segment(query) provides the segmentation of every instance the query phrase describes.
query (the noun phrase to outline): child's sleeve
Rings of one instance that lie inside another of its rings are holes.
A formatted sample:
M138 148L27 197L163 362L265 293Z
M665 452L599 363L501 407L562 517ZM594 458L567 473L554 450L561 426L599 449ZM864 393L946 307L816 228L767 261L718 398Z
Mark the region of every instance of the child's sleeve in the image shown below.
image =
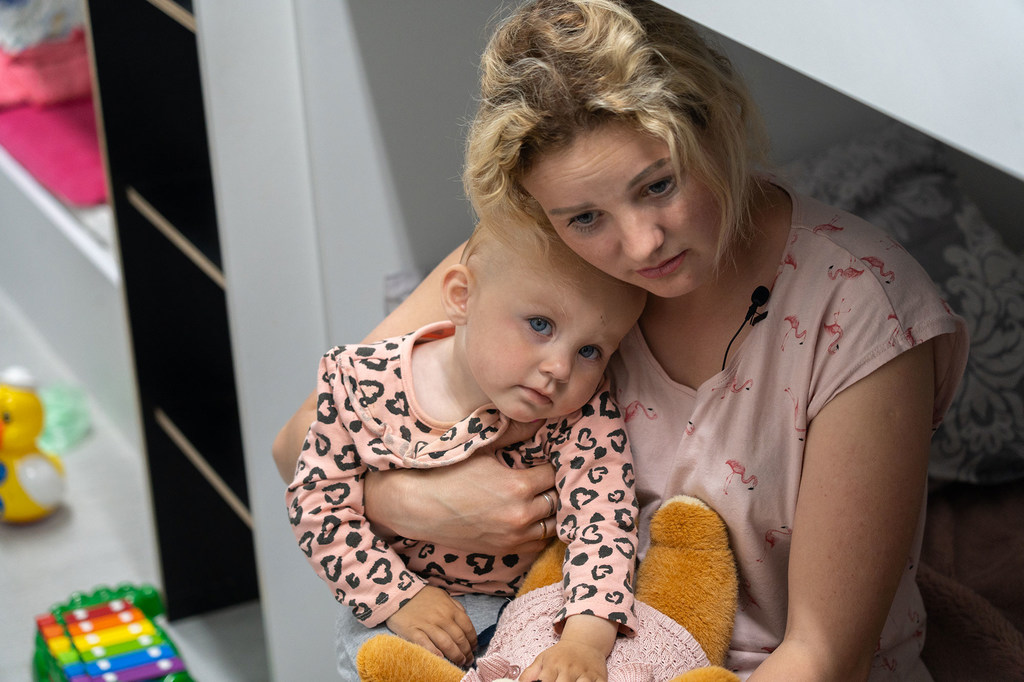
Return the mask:
M559 442L552 451L559 500L557 516L560 537L567 545L566 559L563 564L565 605L554 619L558 628L568 616L580 614L596 615L620 624L620 632L634 634L636 626L633 598L636 561L638 507L635 499L633 462L621 414L611 395L609 384L605 382L582 412L583 416L558 437Z
M336 600L351 608L356 618L369 628L381 624L424 586L424 582L408 570L402 558L382 539L375 536L364 514L363 481L369 467L354 445L351 435L343 425L356 418L349 408L348 393L342 368L343 348L336 348L321 359L318 383L317 418L310 428L297 464L296 474L286 493L290 521L300 547L315 571L331 588Z

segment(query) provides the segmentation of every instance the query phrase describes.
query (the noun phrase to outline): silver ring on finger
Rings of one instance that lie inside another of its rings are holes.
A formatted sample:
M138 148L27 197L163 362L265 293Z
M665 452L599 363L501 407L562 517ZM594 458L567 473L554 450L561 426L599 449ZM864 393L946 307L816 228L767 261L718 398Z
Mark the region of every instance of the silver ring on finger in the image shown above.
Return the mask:
M549 506L549 511L547 516L553 516L556 511L556 505L554 500L549 492L545 491L542 496L547 502Z

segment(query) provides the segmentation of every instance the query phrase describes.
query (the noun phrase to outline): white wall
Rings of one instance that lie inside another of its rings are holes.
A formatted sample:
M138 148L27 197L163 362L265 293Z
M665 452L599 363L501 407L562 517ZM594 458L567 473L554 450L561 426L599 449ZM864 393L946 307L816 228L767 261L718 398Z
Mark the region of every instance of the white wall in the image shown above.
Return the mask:
M468 203L463 200L460 178L464 123L474 110L478 60L487 36L486 25L499 4L497 0L389 0L386 4L359 2L299 3L298 11L316 205L331 337L333 344L360 338L381 320L385 302L384 277L405 270L426 272L467 236L473 225Z
M330 680L333 676L333 602L297 548L287 520L283 484L272 463L269 447L278 428L311 390L314 363L326 344L323 291L318 264L316 236L295 17L291 2L261 3L257 12L247 0L195 2L199 46L230 321L250 505L253 518L263 620L272 680Z

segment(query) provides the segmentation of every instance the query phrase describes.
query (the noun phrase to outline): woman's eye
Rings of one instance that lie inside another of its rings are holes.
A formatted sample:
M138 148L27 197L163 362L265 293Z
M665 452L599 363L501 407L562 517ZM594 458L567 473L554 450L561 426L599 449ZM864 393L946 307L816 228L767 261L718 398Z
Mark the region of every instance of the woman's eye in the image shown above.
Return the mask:
M666 178L647 186L647 193L653 195L659 195L664 194L670 190L672 186L672 178Z
M600 358L601 353L598 347L591 345L583 346L579 351L579 355L585 359L592 360Z
M585 230L593 226L597 218L597 213L593 211L589 211L575 216L569 220L569 225L579 230L580 229Z
M543 318L536 317L529 319L529 323L533 331L538 333L547 335L551 333L551 325L549 321Z

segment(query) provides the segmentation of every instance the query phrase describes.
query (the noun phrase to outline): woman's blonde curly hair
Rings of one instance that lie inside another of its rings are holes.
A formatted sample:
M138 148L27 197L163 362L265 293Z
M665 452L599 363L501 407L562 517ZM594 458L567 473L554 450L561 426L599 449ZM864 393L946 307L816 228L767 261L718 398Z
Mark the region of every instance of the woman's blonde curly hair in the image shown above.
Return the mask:
M754 168L764 157L765 145L760 120L744 85L728 59L711 47L687 20L653 2L642 0L531 0L498 25L482 56L480 102L468 134L464 187L479 217L522 224L524 217L550 229L549 221L521 183L538 156L569 147L577 136L614 121L667 142L677 174L692 173L707 185L721 207L720 258L737 239L749 238L751 194L755 191Z

